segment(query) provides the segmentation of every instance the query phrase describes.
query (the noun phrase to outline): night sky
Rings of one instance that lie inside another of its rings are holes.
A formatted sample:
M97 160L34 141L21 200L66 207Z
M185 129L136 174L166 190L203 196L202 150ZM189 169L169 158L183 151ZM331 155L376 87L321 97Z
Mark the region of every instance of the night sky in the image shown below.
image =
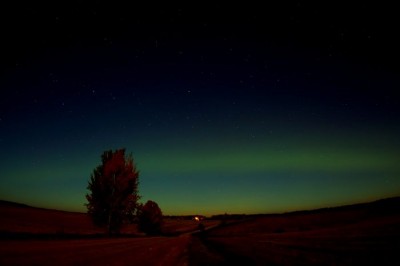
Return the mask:
M104 150L123 148L132 153L140 173L140 192L143 202L149 199L156 201L165 214L270 213L347 204L400 195L400 103L398 95L399 85L399 48L396 7L379 4L315 4L300 2L285 5L245 6L218 5L149 7L69 4L64 6L17 5L1 10L0 96L0 198L42 207L85 212L87 183Z

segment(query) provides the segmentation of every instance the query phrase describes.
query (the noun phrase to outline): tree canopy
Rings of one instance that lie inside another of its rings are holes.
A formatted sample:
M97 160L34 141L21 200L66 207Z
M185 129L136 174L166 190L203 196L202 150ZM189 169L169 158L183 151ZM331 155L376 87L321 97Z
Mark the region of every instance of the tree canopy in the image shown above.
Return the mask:
M90 193L86 195L88 202L86 205L89 213L94 223L99 226L105 226L109 234L118 234L122 223L133 218L137 210L139 197L138 193L139 175L133 160L132 155L125 156L125 149L118 149L114 151L110 150L104 152L101 157L102 163L94 169L87 187Z

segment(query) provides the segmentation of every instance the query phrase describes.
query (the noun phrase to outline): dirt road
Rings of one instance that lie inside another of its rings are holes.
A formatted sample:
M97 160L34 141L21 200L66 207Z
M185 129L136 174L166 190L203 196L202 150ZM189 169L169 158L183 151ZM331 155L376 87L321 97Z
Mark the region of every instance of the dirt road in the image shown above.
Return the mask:
M68 240L6 240L0 241L0 265L55 265L59 266L64 265L166 265L187 265L187 249L190 235L183 235L179 237L166 237L132 238Z

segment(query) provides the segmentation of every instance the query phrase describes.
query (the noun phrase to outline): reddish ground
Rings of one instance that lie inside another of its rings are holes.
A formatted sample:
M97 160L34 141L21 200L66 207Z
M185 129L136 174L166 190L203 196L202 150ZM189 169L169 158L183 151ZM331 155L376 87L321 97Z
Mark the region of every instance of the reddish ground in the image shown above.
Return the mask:
M55 234L60 236L65 235L84 236L99 235L104 233L104 229L95 227L86 213L67 212L62 211L21 206L0 202L0 234L20 234L43 235L50 235ZM191 220L184 220L168 218L164 219L163 232L168 235L174 235L193 231L198 229L198 222ZM136 224L127 224L122 227L122 233L131 235L144 236L138 230ZM219 221L211 221L207 220L202 223L207 227L217 225Z
M212 252L222 254L226 262L240 261L247 265L380 265L400 265L400 259L398 255L400 251L400 205L396 206L391 203L389 207L385 204L372 206L368 205L353 208L331 209L307 213L300 213L262 217L255 218L244 222L217 228L208 232L207 237L202 241Z
M192 232L198 230L198 221L165 218L163 229L164 233L174 237L147 237L138 231L136 225L125 225L122 230L123 237L115 238L106 238L102 237L104 230L94 226L86 214L36 208L29 207L0 202L0 265L188 265L188 250ZM206 227L215 226L220 221L202 221Z
M190 236L186 235L179 237L155 237L133 238L107 239L62 240L16 240L0 241L0 265L105 265L184 265L187 261L187 247Z
M123 232L135 237L106 238L87 238L92 234L100 234L102 230L95 228L85 214L62 212L0 204L0 265L184 265L400 265L400 199L349 207L278 215L247 217L243 220L231 221L221 226L215 227L220 221L207 221L203 222L211 229L205 232L192 234L197 228L196 221L167 219L163 229L172 237L147 237L139 234L134 226L124 227ZM62 239L63 234L73 234L74 239ZM23 233L31 233L26 237L20 238L14 236ZM39 237L45 233L45 238Z
M88 216L84 213L78 213L44 209L28 207L15 206L11 204L4 203L0 205L0 232L41 234L78 234L85 235L89 234L102 233L104 230L94 227Z

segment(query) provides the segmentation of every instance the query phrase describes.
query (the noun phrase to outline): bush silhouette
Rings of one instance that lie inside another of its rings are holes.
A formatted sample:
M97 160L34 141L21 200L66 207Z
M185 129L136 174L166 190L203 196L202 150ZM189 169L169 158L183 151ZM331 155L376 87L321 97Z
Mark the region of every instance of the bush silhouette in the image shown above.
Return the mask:
M161 210L157 204L156 202L149 200L142 206L141 206L138 217L139 219L139 229L144 232L148 235L154 235L161 234L161 228L163 220L163 216Z
M86 205L90 216L95 224L99 226L106 226L108 234L118 234L121 226L123 222L133 218L138 207L137 202L140 197L137 190L139 174L134 163L131 155L125 157L125 149L120 149L113 152L112 150L106 151L102 154L102 164L96 167L94 170L87 187L90 193L86 195L88 202Z

